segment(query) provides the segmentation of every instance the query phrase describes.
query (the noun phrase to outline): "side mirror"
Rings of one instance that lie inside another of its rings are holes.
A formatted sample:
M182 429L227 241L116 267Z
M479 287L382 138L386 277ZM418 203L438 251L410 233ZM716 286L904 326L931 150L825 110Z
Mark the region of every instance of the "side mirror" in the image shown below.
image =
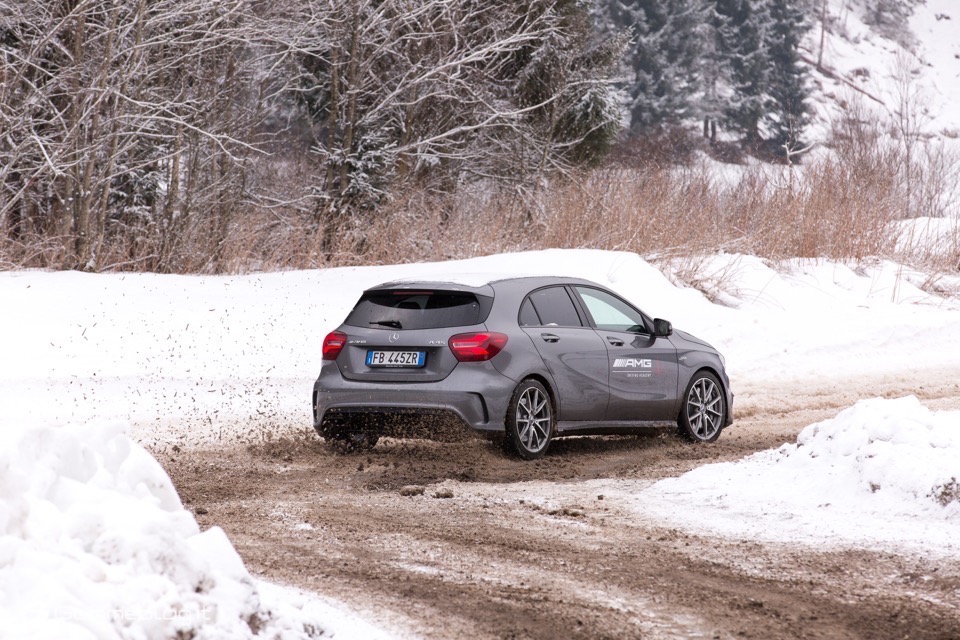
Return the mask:
M672 325L669 321L658 318L654 320L654 333L655 337L668 337L672 335L673 331Z

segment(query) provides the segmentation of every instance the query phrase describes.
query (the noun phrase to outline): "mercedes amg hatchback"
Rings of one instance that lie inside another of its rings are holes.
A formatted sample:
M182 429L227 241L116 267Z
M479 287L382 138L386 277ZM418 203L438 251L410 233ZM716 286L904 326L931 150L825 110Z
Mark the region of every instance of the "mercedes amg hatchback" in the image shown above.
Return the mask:
M524 277L499 280L476 286L439 282L399 282L383 284L365 291L342 325L323 339L322 365L313 390L314 428L326 439L356 447L373 446L399 415L415 422L426 416L447 416L478 432L503 435L505 445L525 460L543 456L553 438L570 435L631 433L667 422L674 424L680 435L694 441L713 442L731 422L732 395L722 356L709 344L685 332L675 331L667 320L653 319L610 290L587 280L552 277Z

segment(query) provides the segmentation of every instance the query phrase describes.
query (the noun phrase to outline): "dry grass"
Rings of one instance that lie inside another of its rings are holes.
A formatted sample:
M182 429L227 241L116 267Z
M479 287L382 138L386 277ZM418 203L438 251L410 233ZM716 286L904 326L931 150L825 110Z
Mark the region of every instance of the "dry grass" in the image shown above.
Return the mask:
M918 215L940 214L953 203L952 184L956 184L957 164L942 154L911 167L912 194L907 195L903 154L877 143L869 131L836 131L834 152L802 167L738 166L719 172L716 165L703 164L680 168L610 166L544 185L531 195L479 187L444 196L411 192L371 212L325 219L300 208L250 209L234 212L230 220L193 220L174 233L148 227L116 230L114 242L100 249L96 269L224 273L441 260L496 253L549 248L594 248L635 252L653 261L685 257L690 281L696 281L698 257L722 251L755 255L772 260L803 257L858 261L870 257L890 257L942 273L955 273L960 259L960 240L955 232L937 244L916 238L898 238L897 221ZM60 268L63 241L38 235L14 241L0 233L0 268L36 267Z

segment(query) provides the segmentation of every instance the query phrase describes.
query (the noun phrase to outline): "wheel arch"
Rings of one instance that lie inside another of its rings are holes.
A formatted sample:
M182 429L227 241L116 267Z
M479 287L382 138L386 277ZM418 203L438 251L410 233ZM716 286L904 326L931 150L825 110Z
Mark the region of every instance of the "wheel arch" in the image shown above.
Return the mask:
M706 372L711 374L716 377L724 391L727 390L722 373L712 366L708 364L703 364L694 370L689 379L690 381L698 374L702 372Z

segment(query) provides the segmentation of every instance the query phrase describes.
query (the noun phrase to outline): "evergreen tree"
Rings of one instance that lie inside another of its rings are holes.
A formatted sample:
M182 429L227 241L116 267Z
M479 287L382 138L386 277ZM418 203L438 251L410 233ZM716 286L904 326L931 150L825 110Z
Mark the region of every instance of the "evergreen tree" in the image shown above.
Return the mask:
M676 122L697 114L697 97L701 89L700 73L705 27L705 6L702 0L601 0L597 8L596 18L601 30L611 33L628 29L632 31L632 42L624 59L625 69L623 88L628 97L628 109L633 130L655 127L665 123Z
M577 164L588 164L598 161L611 147L622 128L622 95L608 79L613 73L626 48L626 37L621 32L603 40L599 39L588 12L580 0L557 0L551 3L530 0L527 15L550 8L557 16L559 28L515 59L518 68L515 90L520 107L527 108L538 103L544 105L530 114L527 120L545 136L565 160Z
M727 126L744 134L749 143L760 142L760 124L768 110L770 99L767 92L770 72L766 43L767 13L765 3L755 0L717 0L713 20L716 49L719 55L720 72L726 76L729 94L725 102L724 115Z
M369 212L408 185L447 193L469 179L524 181L598 160L616 138L621 126L620 97L608 79L623 50L623 39L597 40L585 5L579 0L527 0L511 3L471 0L337 0L321 11L303 4L304 17L312 29L293 28L291 44L305 85L299 95L319 134L314 149L326 171L318 194L326 211L352 210Z
M769 73L769 93L771 101L767 118L773 141L778 148L787 145L794 149L802 146L801 139L802 131L808 122L808 108L806 102L808 91L805 84L805 70L799 63L799 44L804 32L809 26L803 9L793 0L768 0L770 21L766 36L766 48L770 66Z
M909 19L913 12L915 5L925 3L925 0L865 0L864 5L865 13L864 17L866 24L873 26L880 34L895 40L905 47L912 45L913 37L909 28Z
M767 139L780 151L784 144L796 149L808 120L807 93L804 71L799 59L799 44L808 25L806 18L809 0L600 0L595 7L595 19L601 30L612 34L628 28L632 33L632 44L625 57L624 89L627 94L631 128L636 131L702 116L719 118L729 130L740 133L749 145L758 146Z
M805 10L807 3L794 0L717 0L713 21L716 48L722 65L720 73L725 75L728 91L723 110L727 125L745 136L748 143L755 145L763 141L765 133L780 152L782 145L799 146L803 128L808 123L807 91L804 71L799 58L799 44L808 26Z

